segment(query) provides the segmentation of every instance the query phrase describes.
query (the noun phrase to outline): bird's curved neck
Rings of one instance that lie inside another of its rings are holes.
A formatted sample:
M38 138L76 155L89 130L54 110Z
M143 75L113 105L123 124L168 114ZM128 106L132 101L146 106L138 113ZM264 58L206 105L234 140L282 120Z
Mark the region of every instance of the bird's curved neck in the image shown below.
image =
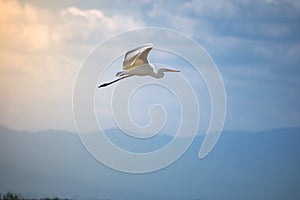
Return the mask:
M156 72L152 71L151 76L155 78L161 78L165 75L164 74L161 70L159 70Z

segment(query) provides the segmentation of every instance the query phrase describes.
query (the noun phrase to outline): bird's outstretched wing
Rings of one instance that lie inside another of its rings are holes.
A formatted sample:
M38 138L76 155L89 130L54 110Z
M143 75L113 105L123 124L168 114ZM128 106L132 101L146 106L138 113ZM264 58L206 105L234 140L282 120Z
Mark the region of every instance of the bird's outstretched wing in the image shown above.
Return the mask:
M129 51L125 54L125 57L123 63L123 70L128 70L135 67L149 63L148 62L147 57L153 46L152 44L148 44L141 46Z

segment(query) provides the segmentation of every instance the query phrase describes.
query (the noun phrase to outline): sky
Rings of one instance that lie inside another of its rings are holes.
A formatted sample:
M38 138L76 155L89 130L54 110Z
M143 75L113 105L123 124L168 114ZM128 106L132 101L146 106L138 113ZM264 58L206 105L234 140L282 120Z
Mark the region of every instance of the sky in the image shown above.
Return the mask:
M0 124L12 128L20 130L31 130L58 129L75 131L72 110L72 94L76 77L84 60L97 45L117 34L122 32L144 27L158 27L172 29L183 33L197 41L209 54L217 66L223 78L227 97L227 113L224 129L237 130L256 131L281 127L300 127L300 95L299 91L300 85L300 2L292 0L248 0L178 1L113 1L30 1L0 0L0 85L1 89ZM107 109L104 103L98 105L97 110L105 115ZM171 108L169 116L178 111ZM154 50L152 59L159 57ZM170 61L169 65L174 65L176 61ZM197 82L192 86L197 89Z

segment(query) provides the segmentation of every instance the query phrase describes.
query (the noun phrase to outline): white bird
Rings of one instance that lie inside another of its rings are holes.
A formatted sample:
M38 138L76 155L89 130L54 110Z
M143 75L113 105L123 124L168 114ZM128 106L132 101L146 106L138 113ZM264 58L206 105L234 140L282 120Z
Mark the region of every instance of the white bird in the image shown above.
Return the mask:
M116 77L121 77L113 81L106 83L102 84L97 88L105 87L122 79L134 76L151 76L158 79L162 78L164 76L164 72L179 72L181 71L170 69L165 68L161 68L155 72L154 73L153 65L148 62L147 57L149 53L152 49L154 45L148 44L136 48L127 52L124 59L123 64L123 71L116 73Z

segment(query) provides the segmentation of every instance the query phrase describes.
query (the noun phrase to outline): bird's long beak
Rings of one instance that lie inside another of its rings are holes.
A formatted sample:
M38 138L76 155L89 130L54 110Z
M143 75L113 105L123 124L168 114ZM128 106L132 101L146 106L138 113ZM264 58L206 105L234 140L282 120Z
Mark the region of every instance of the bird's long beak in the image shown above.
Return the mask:
M179 70L167 69L167 72L181 72Z

